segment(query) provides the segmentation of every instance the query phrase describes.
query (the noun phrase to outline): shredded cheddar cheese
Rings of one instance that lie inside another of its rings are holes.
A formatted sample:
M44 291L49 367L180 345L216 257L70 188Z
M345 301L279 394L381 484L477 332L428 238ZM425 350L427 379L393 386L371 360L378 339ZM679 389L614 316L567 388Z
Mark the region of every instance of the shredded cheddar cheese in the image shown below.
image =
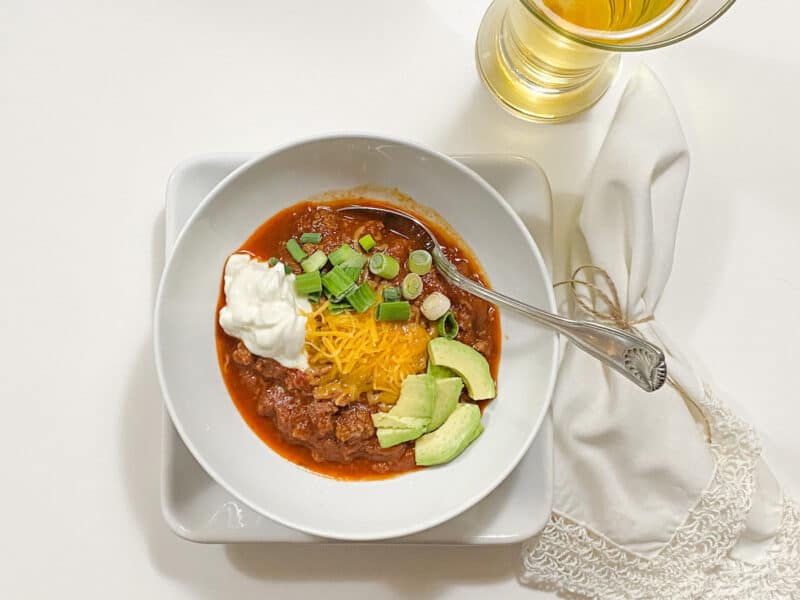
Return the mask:
M409 322L379 322L375 320L374 307L363 314L348 312L333 314L328 310L328 302L323 302L307 317L305 346L312 372L317 380L314 395L319 399L332 399L336 404L343 405L358 400L363 393L370 403L394 404L398 400L401 384L406 376L424 371L427 363L427 343L432 337L419 319L419 313L414 311Z

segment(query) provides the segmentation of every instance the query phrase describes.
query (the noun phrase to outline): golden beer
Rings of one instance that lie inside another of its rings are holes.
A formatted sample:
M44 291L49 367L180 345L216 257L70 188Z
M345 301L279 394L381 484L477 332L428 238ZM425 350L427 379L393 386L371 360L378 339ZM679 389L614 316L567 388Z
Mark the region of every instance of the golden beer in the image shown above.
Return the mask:
M569 118L590 107L601 98L613 80L622 51L642 50L664 46L693 35L715 20L733 4L734 0L495 0L486 13L480 27L476 45L476 58L480 74L486 86L503 106L518 116L534 121L555 122Z
M624 0L620 1L608 0L539 0L538 4L564 20L582 28L605 31L618 31L640 27L668 12L672 13L683 4L686 0Z

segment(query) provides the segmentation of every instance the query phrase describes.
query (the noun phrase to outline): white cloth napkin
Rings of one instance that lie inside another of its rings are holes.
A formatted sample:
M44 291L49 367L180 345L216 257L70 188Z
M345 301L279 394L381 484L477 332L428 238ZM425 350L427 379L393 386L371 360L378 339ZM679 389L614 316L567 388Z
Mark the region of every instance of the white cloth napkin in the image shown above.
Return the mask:
M552 407L555 430L555 491L553 516L544 531L524 548L522 581L595 598L800 598L800 511L784 494L763 462L755 435L709 390L654 319L633 326L644 336L665 348L671 383L652 395L644 392L571 345L566 345ZM683 133L667 94L652 72L643 68L630 80L594 167L584 199L575 206L559 205L554 208L555 281L569 279L578 267L589 264L606 271L618 292L620 307L629 322L653 317L670 274L682 200L689 169L689 157ZM559 288L564 313L584 317L566 285ZM611 287L595 271L585 270L578 274L611 294ZM608 308L584 286L575 288L600 312Z

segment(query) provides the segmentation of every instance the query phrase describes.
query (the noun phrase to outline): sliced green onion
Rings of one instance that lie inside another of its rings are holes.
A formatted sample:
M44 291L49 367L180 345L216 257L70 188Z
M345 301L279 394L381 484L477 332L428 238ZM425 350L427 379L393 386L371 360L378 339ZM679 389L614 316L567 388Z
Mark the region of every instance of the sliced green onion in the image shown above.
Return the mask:
M301 295L308 295L314 293L321 293L322 289L322 282L319 272L315 270L311 272L301 274L296 276L294 284L296 292Z
M435 291L426 297L422 303L421 310L424 316L431 321L436 321L446 314L451 306L450 299L442 293Z
M308 300L312 303L318 303L320 300L322 295L320 291L319 293L312 293L308 294Z
M347 244L344 244L330 254L328 257L332 265L337 266L355 257L359 257L359 253Z
M292 257L295 261L300 262L307 257L307 253L303 250L298 242L293 238L286 242L286 248Z
M367 261L367 257L359 253L354 253L354 254L339 264L339 266L346 267L354 267L360 270L366 265Z
M370 234L366 234L358 240L361 247L367 252L373 248L376 244L375 240Z
M320 243L322 239L322 233L306 232L301 234L300 239L301 244L311 243L316 244Z
M383 301L390 302L397 301L401 300L402 295L400 287L391 287L385 287L383 290Z
M337 266L321 277L323 287L332 302L337 303L341 301L345 296L349 292L356 286L350 277L342 268Z
M394 302L384 302L378 305L375 316L377 321L407 321L410 317L410 304L406 301L396 301Z
M354 282L357 282L360 276L361 272L367 261L366 257L358 253L338 265L341 268L349 275Z
M437 329L440 336L449 339L453 339L458 335L459 327L457 320L452 312L448 311L445 315L440 318L437 325Z
M358 282L359 277L362 270L359 268L340 265L340 267L348 276L354 283Z
M333 314L337 314L353 310L353 309L349 302L331 302L328 307L329 312Z
M401 290L403 298L409 300L413 300L421 295L423 288L423 283L420 275L412 272L407 274L404 278L401 285Z
M302 261L301 260L301 265L305 273L309 273L320 270L327 263L328 257L322 250L317 250L311 255Z
M399 272L399 264L397 260L388 254L380 253L372 255L369 261L369 269L371 273L385 279L393 279Z
M287 264L284 264L284 271L286 275L292 274L293 273L293 269Z
M427 250L414 250L409 254L408 263L408 269L413 273L421 275L427 274L431 270L432 264L432 256Z
M355 310L359 313L363 313L373 305L378 299L369 284L365 282L360 285L346 295L346 299Z
M279 259L275 257L270 257L268 260L268 264L270 267L274 267L279 261Z

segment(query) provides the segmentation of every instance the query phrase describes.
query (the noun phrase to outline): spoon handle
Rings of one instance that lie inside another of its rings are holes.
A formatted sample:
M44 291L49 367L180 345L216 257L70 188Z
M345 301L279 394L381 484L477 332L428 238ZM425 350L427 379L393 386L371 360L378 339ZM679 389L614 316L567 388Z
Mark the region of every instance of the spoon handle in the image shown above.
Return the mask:
M438 252L433 252L437 267L451 283L475 296L494 304L504 306L559 332L584 351L618 371L646 391L651 392L660 388L665 381L667 372L664 354L658 347L627 331L591 322L571 320L542 310L495 291L486 288L461 274L447 259L439 260Z

